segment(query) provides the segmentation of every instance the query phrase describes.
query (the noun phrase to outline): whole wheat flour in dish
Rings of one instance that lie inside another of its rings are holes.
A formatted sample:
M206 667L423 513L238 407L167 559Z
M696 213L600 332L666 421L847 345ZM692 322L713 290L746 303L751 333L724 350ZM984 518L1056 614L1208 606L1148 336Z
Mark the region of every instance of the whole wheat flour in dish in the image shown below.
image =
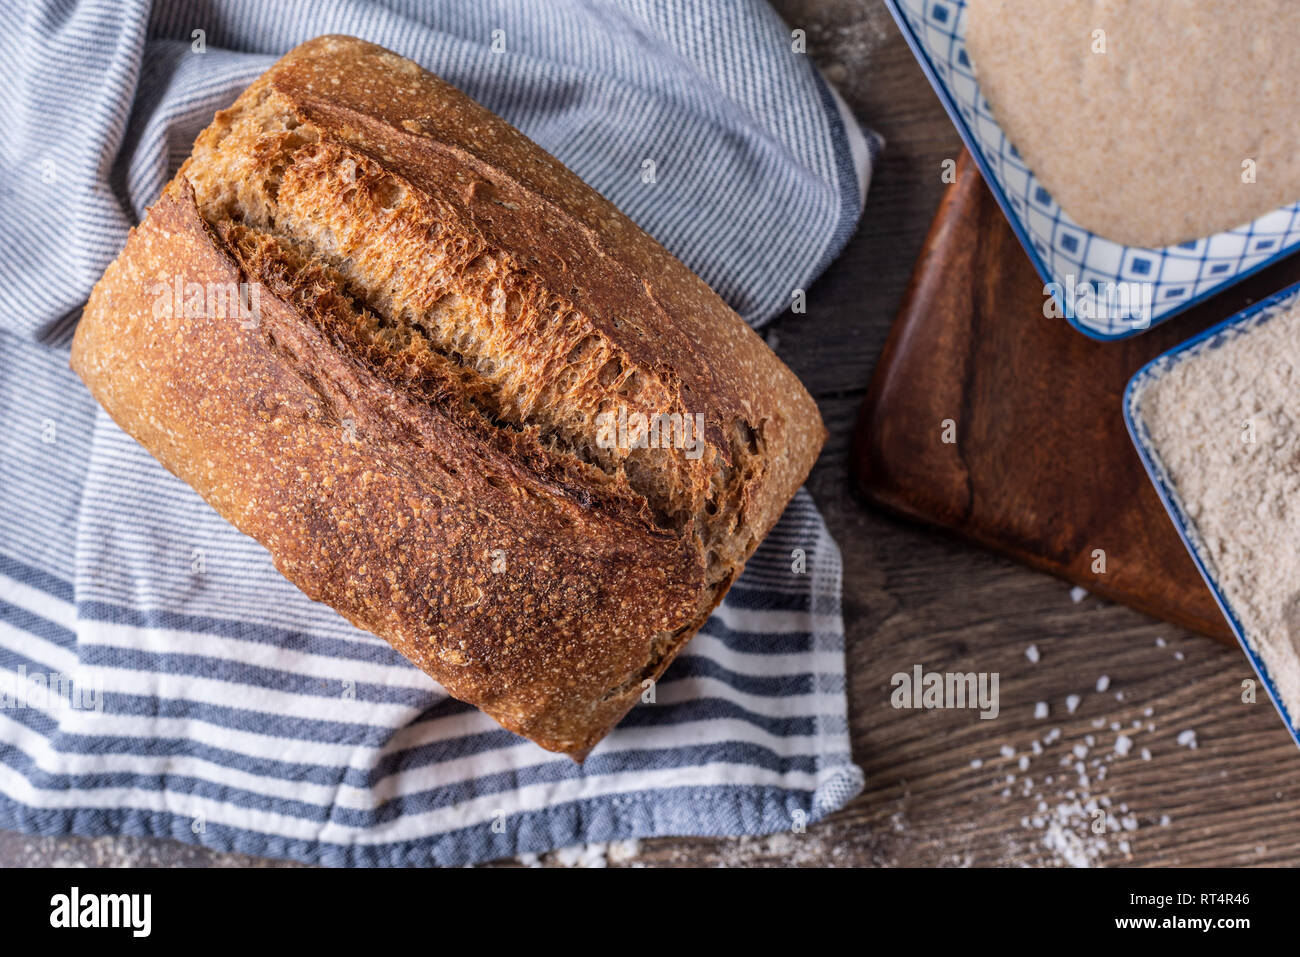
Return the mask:
M1165 246L1234 228L1300 198L1300 155L1296 132L1300 111L1300 3L1289 0L969 0L966 41L983 93L1011 142L1054 199L1079 225L1115 242L1146 247ZM1243 183L1243 162L1252 161L1255 183Z
M1266 666L1293 721L1300 721L1300 307L1293 302L1282 312L1213 349L1204 350L1174 365L1137 396L1139 415L1201 545L1201 551L1252 647Z

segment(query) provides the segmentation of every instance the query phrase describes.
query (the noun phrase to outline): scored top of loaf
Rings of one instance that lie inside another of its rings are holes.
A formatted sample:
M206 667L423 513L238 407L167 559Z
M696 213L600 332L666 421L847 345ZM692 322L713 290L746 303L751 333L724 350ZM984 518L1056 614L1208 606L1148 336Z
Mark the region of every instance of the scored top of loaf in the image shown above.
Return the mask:
M701 280L574 175L512 127L410 61L352 37L321 37L286 54L200 136L191 157L93 294L74 348L74 366L120 423L231 520L266 545L287 577L361 626L377 632L459 696L548 748L582 753L606 733L706 618L808 472L825 435L815 405L790 371ZM256 332L175 317L129 320L144 307L140 280L183 267L187 279L247 278L270 293ZM697 457L678 449L609 447L596 441L598 416L619 410L702 416L705 444ZM226 403L224 423L205 415L215 395ZM186 332L175 339L158 334L168 321ZM495 553L507 555L504 569L489 567ZM344 419L350 438L337 448Z

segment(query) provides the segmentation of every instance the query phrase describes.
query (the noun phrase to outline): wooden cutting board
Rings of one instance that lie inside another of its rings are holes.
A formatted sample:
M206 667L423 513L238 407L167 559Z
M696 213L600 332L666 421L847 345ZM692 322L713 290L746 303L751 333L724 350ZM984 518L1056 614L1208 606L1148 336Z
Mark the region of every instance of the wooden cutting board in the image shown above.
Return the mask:
M1225 642L1234 640L1154 491L1133 448L1121 416L1122 393L1130 376L1151 358L1254 301L1300 278L1300 257L1290 257L1178 317L1134 338L1116 342L1093 342L1058 317L1044 317L1044 286L968 155L964 152L931 228L869 388L855 436L854 465L858 485L871 501L903 516L945 529L1111 599ZM944 420L952 420L956 442L944 443Z

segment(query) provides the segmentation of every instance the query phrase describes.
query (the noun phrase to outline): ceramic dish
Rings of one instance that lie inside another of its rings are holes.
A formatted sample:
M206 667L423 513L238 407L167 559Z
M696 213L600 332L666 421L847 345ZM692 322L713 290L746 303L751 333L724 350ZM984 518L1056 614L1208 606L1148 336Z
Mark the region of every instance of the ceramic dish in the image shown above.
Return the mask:
M966 0L885 0L903 34L965 142L1008 220L1057 304L1057 311L1082 333L1099 340L1121 339L1140 333L1300 248L1300 203L1281 208L1239 228L1182 244L1156 249L1128 246L1106 240L1077 225L1059 208L1012 147L981 94L965 46Z
M1292 737L1300 747L1300 738L1266 665L1247 640L1239 617L1219 584L1214 563L1204 546L1195 523L1188 517L1178 493L1149 434L1142 411L1142 402L1148 388L1176 366L1257 328L1300 300L1300 282L1257 303L1156 358L1139 370L1128 383L1123 400L1124 419L1142 462L1186 547Z

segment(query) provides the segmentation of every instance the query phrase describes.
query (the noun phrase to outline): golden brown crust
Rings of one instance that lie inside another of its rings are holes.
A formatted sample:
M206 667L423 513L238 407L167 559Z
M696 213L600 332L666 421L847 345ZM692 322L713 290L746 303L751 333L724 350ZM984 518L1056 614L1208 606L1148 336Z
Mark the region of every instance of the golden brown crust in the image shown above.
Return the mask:
M299 260L283 241L230 221L206 221L183 169L94 290L74 342L72 365L115 420L234 524L267 547L280 571L311 597L328 603L355 624L382 636L455 695L548 749L581 755L610 730L703 622L806 475L825 436L815 405L794 376L707 286L588 187L511 127L410 62L358 39L325 36L294 49L253 85L240 102L274 91L331 148L361 154L408 185L420 202L456 211L458 228L525 264L630 363L671 387L673 407L703 414L711 449L734 476L732 517L720 567L714 567L697 528L664 522L619 467L600 467L543 441L537 426L492 421L474 397L487 386L443 355L394 356L357 331L368 307L352 299L336 271ZM259 321L156 309L160 292L179 278L184 284L261 284ZM673 472L674 480L707 488L715 461ZM740 427L754 446L738 453L733 431ZM219 135L221 114L198 145Z

